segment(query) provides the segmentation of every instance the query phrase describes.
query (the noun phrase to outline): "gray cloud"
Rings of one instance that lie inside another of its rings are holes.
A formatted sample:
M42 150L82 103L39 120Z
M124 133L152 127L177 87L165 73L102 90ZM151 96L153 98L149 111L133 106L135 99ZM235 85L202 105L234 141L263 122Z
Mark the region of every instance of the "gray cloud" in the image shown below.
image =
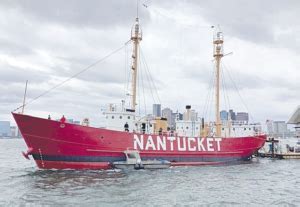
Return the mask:
M280 99L290 100L292 105L299 100L299 83L290 77L300 77L296 69L300 66L294 53L299 51L298 23L300 7L298 1L210 1L154 1L148 1L149 8L140 7L140 13L144 37L142 46L155 83L159 93L163 94L162 100L175 107L183 107L186 101L194 106L199 102L203 102L212 69L209 64L211 57L211 31L208 26L201 30L195 29L198 25L202 26L220 24L226 36L226 42L239 49L244 49L243 54L239 53L234 67L251 64L242 70L232 70L238 89L247 91L250 98L255 99L256 110L261 113L260 117L264 117L264 111L258 108L264 105L265 100L274 100L274 106L284 104ZM29 79L28 101L69 77L120 46L130 38L130 30L134 22L136 5L136 0L108 1L47 1L7 1L0 2L0 17L5 20L0 22L1 31L0 36L0 90L1 114L9 114L10 110L22 102L25 80ZM100 105L111 102L117 102L125 96L124 86L126 79L124 68L124 50L43 97L28 107L29 112L38 115L45 111L59 114L64 113L70 116L92 116L96 119ZM253 53L255 47L273 54L265 60ZM152 101L148 83L144 83L148 104L151 108ZM167 17L153 13L152 8L170 12ZM263 71L271 71L276 64L280 65L274 73L263 74ZM285 73L285 61L291 62L288 66L292 74ZM227 77L228 89L232 91L235 87ZM280 56L275 53L282 49L288 51ZM238 45L231 44L237 39L241 40ZM128 54L130 58L132 46L128 46ZM252 55L253 61L243 62ZM256 100L257 94L265 99ZM284 110L280 110L281 118Z
M1 83L8 84L12 81L15 83L24 83L25 85L26 80L30 80L30 82L35 83L40 83L49 80L49 74L39 71L33 71L29 73L25 71L27 71L31 69L29 68L20 68L7 65L8 66L2 66L1 74L0 79Z
M17 10L17 12L21 13L25 16L27 15L36 21L46 23L52 23L63 24L67 26L84 27L114 27L118 25L128 25L132 24L132 20L136 14L136 1L130 0L113 0L108 2L103 0L91 0L87 1L75 0L60 1L60 0L45 1L29 0L25 1L11 0L5 0L0 4L4 7L11 10ZM149 14L140 10L139 14L143 20L143 22L147 22L149 18Z
M154 2L163 6L161 7L170 7L180 9L179 5L184 8L189 8L187 11L183 10L183 14L188 12L205 19L212 25L220 25L221 29L225 32L227 36L234 36L244 40L250 41L256 44L262 44L274 47L292 47L295 51L300 52L298 45L300 44L300 40L298 34L300 31L300 26L298 22L300 15L300 2L296 0L281 1L279 0L269 0L261 1L259 0L245 1L227 0L229 1L215 0L208 1L202 0L198 1L188 0L186 1Z
M21 43L18 43L13 41L9 39L0 38L0 53L3 53L14 56L23 55L33 54L34 52L31 48Z

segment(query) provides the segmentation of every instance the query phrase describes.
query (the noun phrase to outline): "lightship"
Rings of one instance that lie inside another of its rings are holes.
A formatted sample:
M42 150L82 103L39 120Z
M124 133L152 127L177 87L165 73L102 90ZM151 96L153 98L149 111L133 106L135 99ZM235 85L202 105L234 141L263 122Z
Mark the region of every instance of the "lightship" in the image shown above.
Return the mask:
M12 114L28 147L27 153L23 153L25 157L32 156L39 168L46 169L108 169L112 167L112 162L125 160L124 151L130 149L138 150L142 159L148 160L155 159L161 159L170 161L173 166L183 166L219 164L245 160L249 160L254 153L264 145L266 139L266 135L260 132L256 126L247 126L246 131L244 126L234 129L232 125L222 125L220 118L219 105L220 101L219 97L220 83L220 62L223 55L223 37L222 32L217 32L213 40L216 75L215 96L216 101L215 110L216 121L208 124L203 122L195 127L191 130L182 130L168 131L166 127L166 119L156 119L150 120L146 118L137 118L136 111L136 100L139 45L142 40L142 34L139 22L139 18L137 18L131 32L131 40L133 44L132 63L131 73L132 77L131 94L131 107L127 108L123 105L119 108L112 104L105 113L106 121L106 128L98 128L92 127L87 124L81 125L69 123L63 120L57 121L14 112ZM188 117L190 112L190 107L187 108ZM178 127L181 124L179 120Z

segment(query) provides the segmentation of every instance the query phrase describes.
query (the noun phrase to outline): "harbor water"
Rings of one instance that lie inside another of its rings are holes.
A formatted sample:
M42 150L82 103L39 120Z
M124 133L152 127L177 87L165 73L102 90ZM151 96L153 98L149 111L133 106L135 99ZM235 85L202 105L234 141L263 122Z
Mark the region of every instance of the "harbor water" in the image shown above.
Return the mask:
M27 149L23 139L0 139L0 206L108 206L236 206L300 206L300 160L274 160L267 158L255 158L248 163L220 166L186 167L174 167L169 169L148 171L144 170L126 172L110 170L104 171L45 170L40 170L36 168L33 160L28 161L20 154Z

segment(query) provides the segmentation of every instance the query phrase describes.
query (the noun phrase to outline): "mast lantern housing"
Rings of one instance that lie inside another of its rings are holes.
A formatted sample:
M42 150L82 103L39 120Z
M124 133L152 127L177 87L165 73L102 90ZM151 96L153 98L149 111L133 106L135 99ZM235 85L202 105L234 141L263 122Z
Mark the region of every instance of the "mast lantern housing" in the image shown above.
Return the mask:
M224 40L223 37L223 33L219 31L214 35L213 41L214 47L214 57L218 56L221 57L223 56L223 44Z
M135 23L133 26L131 30L131 40L140 40L138 41L142 40L142 31L139 24L139 20L137 17Z

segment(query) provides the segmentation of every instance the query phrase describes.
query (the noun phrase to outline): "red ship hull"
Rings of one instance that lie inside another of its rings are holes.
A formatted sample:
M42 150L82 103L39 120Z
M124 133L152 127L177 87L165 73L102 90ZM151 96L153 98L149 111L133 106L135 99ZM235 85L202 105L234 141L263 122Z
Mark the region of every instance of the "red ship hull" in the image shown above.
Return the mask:
M266 139L266 135L261 135L245 137L223 138L195 138L151 135L116 131L98 128L89 127L40 118L19 114L13 113L14 118L27 145L30 150L29 154L32 155L38 167L44 169L110 169L112 162L125 160L125 156L123 152L127 149L138 149L142 159L162 159L171 161L173 166L192 165L204 165L219 164L236 161L249 160L254 153L264 145Z

